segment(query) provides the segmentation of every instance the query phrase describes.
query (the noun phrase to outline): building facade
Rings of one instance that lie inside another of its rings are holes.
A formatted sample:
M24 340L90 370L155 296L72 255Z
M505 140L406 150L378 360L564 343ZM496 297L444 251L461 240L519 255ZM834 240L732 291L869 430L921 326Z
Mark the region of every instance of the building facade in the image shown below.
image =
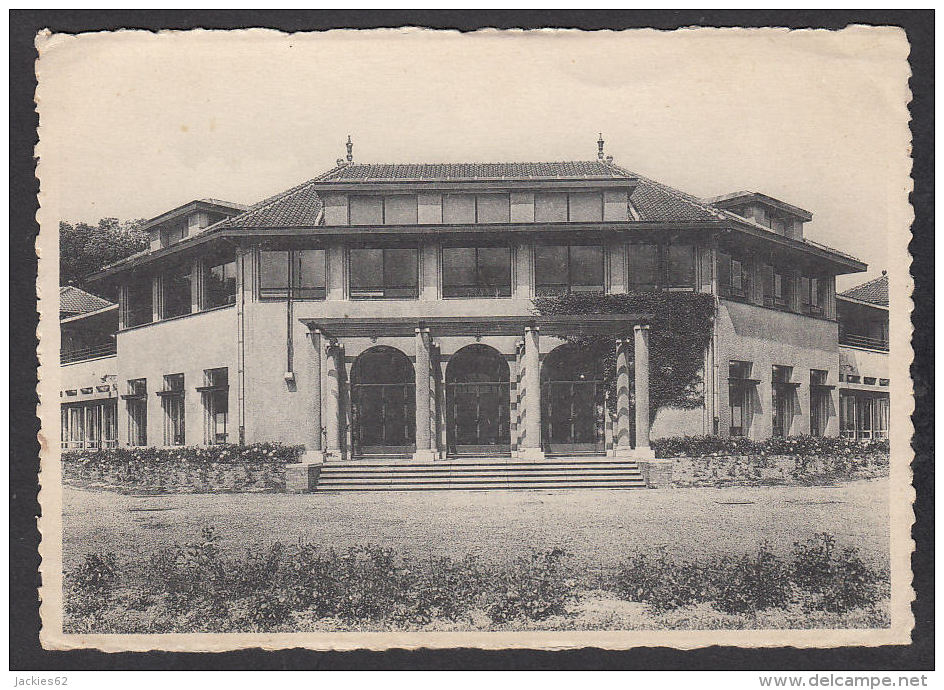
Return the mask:
M839 323L840 363L839 392L841 435L847 438L865 440L888 438L890 409L888 352L889 342L888 280L884 272L881 277L855 287L840 294L837 300Z
M195 202L148 223L152 247L93 276L94 284L118 296L117 365L119 444L166 445L269 441L304 444L313 456L336 460L372 457L431 459L486 453L536 459L549 455L603 454L646 457L649 437L694 434L741 435L759 439L775 435L839 435L839 341L835 275L865 270L861 261L803 238L808 212L767 196L747 191L704 201L623 169L602 154L596 160L560 163L367 165L344 161L322 175L245 210L219 201L212 210ZM555 319L535 317L534 297L584 292L616 294L632 290L694 291L715 295L714 333L703 362L703 406L694 410L661 409L649 429L648 409L648 314ZM618 354L617 404L607 402L598 363L587 361L566 344L569 333L589 331L613 338Z

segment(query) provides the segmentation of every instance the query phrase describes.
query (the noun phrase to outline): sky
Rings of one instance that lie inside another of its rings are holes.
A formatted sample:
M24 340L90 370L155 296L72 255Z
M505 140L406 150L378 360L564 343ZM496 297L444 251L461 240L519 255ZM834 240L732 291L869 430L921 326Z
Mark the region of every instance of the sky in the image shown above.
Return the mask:
M713 30L594 32L563 31L454 33L413 30L286 35L271 31L84 34L40 39L39 81L41 205L62 220L95 222L100 217L149 218L195 198L208 197L251 204L330 169L352 135L356 163L593 160L600 131L616 164L702 197L747 189L764 193L813 212L806 237L855 255L869 264L869 273L839 278L840 290L880 274L889 262L888 237L909 224L902 207L908 190L907 44L901 31L863 28L843 31Z

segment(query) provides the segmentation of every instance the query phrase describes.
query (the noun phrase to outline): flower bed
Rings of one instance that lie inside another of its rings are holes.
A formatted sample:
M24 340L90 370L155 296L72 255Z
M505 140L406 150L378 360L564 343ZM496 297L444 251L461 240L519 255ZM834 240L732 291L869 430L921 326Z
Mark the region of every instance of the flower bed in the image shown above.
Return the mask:
M281 492L285 490L285 465L296 462L304 450L304 446L290 446L274 443L260 443L245 446L225 445L203 447L143 448L120 448L91 451L69 451L62 454L63 480L66 484L131 492L166 493L261 492Z
M888 476L889 448L887 441L858 442L832 437L823 438L804 436L771 439L759 441L743 438L729 438L706 436L690 436L655 440L652 444L656 457L674 460L673 485L680 487L749 484L816 483L847 479L864 479Z

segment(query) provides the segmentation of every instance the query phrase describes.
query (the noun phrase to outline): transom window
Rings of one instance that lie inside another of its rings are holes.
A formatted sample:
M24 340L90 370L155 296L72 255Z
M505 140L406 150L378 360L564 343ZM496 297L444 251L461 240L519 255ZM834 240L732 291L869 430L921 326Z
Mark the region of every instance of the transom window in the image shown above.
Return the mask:
M535 289L538 296L557 295L575 292L604 292L604 251L602 246L588 245L555 246L539 245L534 248Z
M324 249L298 249L294 250L264 250L260 252L260 297L286 297L290 296L294 299L303 299L323 300L326 296L326 258Z
M447 298L458 297L511 297L511 250L507 247L444 247L442 251L442 270L443 296Z
M368 299L399 298L414 299L418 297L418 250L414 248L400 248L378 249L350 249L349 289L351 299Z

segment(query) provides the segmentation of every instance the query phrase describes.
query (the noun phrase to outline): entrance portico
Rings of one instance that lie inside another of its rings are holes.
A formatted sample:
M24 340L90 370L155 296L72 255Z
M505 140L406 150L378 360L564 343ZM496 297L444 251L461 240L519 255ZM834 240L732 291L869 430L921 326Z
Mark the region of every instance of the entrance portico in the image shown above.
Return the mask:
M650 459L649 428L648 314L602 314L547 317L507 316L486 318L434 317L419 319L409 317L302 319L310 334L312 427L306 445L310 459L337 462L371 457L412 458L416 463L464 457L512 457L521 462L539 462L547 455L607 455L628 459ZM566 336L594 334L612 337L617 346L617 399L615 419L607 415L604 388L599 374L568 359ZM631 407L635 407L635 435L630 421ZM635 370L634 385L630 385L631 368Z

